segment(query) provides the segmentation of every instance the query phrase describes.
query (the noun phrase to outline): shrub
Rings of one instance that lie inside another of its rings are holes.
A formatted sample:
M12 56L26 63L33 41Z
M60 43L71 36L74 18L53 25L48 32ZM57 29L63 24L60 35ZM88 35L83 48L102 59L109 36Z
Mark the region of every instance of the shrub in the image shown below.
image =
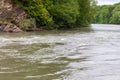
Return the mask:
M29 30L35 27L36 27L35 19L33 18L29 18L31 19L26 19L18 26L22 29L25 30Z

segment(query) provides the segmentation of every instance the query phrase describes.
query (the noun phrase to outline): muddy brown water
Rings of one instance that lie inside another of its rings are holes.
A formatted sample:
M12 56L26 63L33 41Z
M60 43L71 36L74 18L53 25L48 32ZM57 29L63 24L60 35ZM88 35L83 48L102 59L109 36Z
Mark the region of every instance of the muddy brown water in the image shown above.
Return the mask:
M18 34L10 33L0 33L0 80L120 80L120 25L110 25L94 24L90 26L92 27L86 28L82 28L73 30L63 31L46 31L42 32L16 33Z

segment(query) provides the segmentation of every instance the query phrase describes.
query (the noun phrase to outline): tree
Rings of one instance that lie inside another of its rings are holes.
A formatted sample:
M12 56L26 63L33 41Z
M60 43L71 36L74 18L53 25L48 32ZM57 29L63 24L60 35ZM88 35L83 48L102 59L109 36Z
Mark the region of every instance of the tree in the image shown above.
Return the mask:
M98 23L107 24L120 24L120 3L119 3L112 5L108 5L98 6L95 20L94 19L94 23Z
M115 24L120 24L120 5L117 5L112 12L112 17L111 15L110 23Z
M54 1L54 7L53 16L53 20L54 20L56 25L60 27L59 28L65 29L66 28L70 28L74 26L76 22L76 20L79 15L79 10L78 12L79 7L77 1L78 0L66 0L68 1L64 0L56 0L58 1Z
M93 0L12 0L21 6L29 15L29 17L35 18L37 25L41 27L41 26L46 29L66 29L82 26L90 26L88 25L92 22L94 15L94 13L93 15L95 8L95 1Z
M96 6L96 1L94 0L78 0L79 6L79 13L80 13L78 18L77 19L76 23L78 27L79 26L87 26L91 23L94 18L95 11L94 13Z

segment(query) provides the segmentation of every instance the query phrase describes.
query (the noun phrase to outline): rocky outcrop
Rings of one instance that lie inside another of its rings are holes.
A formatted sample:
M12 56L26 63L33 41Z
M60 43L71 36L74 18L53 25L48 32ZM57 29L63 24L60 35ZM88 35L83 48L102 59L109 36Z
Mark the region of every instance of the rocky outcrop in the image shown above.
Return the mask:
M5 19L9 21L14 21L18 26L27 16L26 12L21 8L20 7L19 5L14 3L10 0L1 0L0 3L0 18Z
M0 21L5 22L3 21L8 22L10 22L6 24L4 23L0 24L0 29L1 29L6 32L12 32L10 31L14 32L18 32L22 30L18 29L17 25L18 27L24 20L25 18L26 20L27 14L19 5L12 2L12 0L0 0ZM3 28L5 29L2 29Z
M0 31L3 32L12 32L17 33L18 32L22 32L22 30L20 29L15 25L11 23L4 22L0 22Z

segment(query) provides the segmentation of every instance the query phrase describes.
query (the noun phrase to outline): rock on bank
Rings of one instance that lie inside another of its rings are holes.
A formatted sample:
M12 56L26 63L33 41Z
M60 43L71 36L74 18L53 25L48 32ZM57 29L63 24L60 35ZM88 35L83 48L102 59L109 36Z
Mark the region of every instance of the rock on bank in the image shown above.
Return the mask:
M18 32L22 32L22 30L15 25L11 23L0 22L0 31L7 32L13 32L17 33Z

